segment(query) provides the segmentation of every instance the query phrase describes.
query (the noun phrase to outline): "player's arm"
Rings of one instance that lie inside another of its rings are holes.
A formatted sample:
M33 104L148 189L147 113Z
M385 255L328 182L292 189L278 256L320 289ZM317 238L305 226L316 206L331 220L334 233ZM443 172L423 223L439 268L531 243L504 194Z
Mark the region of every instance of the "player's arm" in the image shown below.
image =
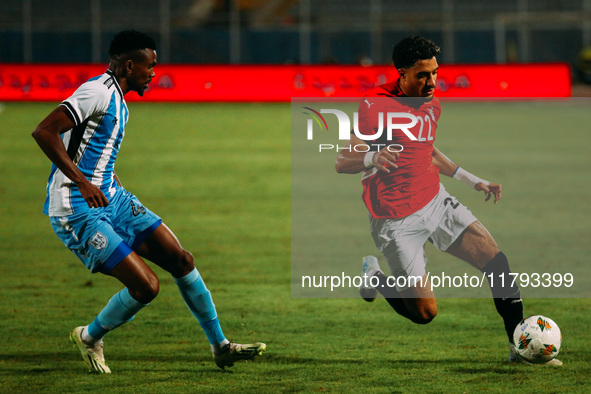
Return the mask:
M376 167L378 170L390 173L390 168L397 168L395 162L399 156L399 152L391 152L386 149L376 152L369 152L369 146L362 140L353 134L351 134L351 139L346 143L345 147L339 153L336 160L335 168L338 173L346 173L353 174L358 173L369 168Z
M502 196L502 185L494 183L481 179L465 170L451 161L447 156L442 153L434 146L432 163L438 167L441 174L448 176L461 181L467 184L478 191L482 191L485 193L486 197L485 201L488 201L493 194L495 205Z
M37 127L33 132L32 136L45 154L60 170L66 176L75 183L89 207L102 207L108 205L108 201L100 189L91 183L77 167L69 157L62 140L60 134L73 128L75 124L68 113L64 106L58 106L55 110L50 113Z
M433 157L432 161L435 166L439 168L440 173L449 177L452 177L458 166L452 162L449 158L442 153L434 146L433 149Z

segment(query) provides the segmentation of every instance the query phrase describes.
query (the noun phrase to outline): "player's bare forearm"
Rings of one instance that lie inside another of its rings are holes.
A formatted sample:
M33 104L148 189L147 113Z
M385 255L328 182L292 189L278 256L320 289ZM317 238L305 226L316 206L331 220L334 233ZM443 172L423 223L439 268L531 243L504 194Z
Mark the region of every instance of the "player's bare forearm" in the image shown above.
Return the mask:
M337 157L335 164L335 168L338 173L342 173L355 174L360 172L366 169L364 162L365 152L357 152L350 149L351 145L351 141L348 141L346 144L344 149L340 151Z
M440 173L447 176L452 177L454 173L458 166L450 160L447 156L442 153L434 146L433 149L433 157L432 161L435 166L439 168Z
M336 171L339 173L346 173L355 174L372 167L376 168L380 171L390 173L391 169L399 167L394 163L399 157L399 152L394 152L387 149L383 149L377 152L369 152L369 147L364 141L357 137L352 135L350 139L342 150L340 151L335 164Z
M58 107L43 120L32 133L32 136L45 154L60 170L64 175L77 185L83 197L87 202L90 207L99 207L108 205L108 201L100 189L91 183L71 160L60 136L61 133L74 127L74 124L64 111L62 107Z
M59 109L54 110L50 115L41 122L33 132L32 136L45 154L65 175L75 183L82 182L86 179L82 173L75 165L69 157L66 150L60 135L64 130L68 130L68 126L74 127L74 125L64 112Z
M483 191L486 197L484 201L488 201L493 195L495 204L499 201L502 196L502 185L486 181L475 176L460 168L445 155L439 151L436 147L434 147L433 154L433 164L439 168L440 173L459 180L469 185L478 191Z

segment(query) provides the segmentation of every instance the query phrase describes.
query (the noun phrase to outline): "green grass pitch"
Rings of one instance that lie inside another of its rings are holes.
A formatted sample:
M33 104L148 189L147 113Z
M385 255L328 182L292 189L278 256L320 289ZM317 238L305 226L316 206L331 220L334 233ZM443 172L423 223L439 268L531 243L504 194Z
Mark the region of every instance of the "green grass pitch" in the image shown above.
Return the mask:
M317 392L589 392L591 369L590 299L586 298L525 299L525 314L544 314L555 320L563 331L562 369L504 365L508 352L501 322L490 299L439 298L439 316L429 325L417 326L396 315L382 299L371 305L359 299L291 298L290 108L289 104L130 104L130 121L116 166L123 185L163 218L196 258L197 265L214 297L225 335L233 341L266 341L268 352L254 363L239 363L226 374L214 365L205 336L182 301L171 278L155 266L162 283L159 296L131 322L105 337L105 354L113 375L101 376L88 373L77 352L67 341L71 328L91 321L113 293L122 288L115 279L89 273L53 234L47 218L41 213L49 163L29 134L55 103L6 103L0 105L0 217L4 220L0 232L0 392ZM589 169L591 170L588 102L569 104L551 102L475 103L445 103L438 131L438 148L472 172L504 184L506 194L498 206L486 205L463 185L444 179L445 187L473 210L495 236L516 271L522 263L540 264L540 269L551 269L555 263L586 267L591 246ZM351 260L342 264L359 269L362 254L378 253L369 241L347 243ZM357 177L342 176L343 183L355 188L354 206L334 206L338 210L364 215ZM571 126L555 123L552 111L563 111L572 122ZM444 262L449 257L429 249L429 262ZM536 123L529 134L519 131L526 122ZM590 276L580 275L575 280L589 281Z

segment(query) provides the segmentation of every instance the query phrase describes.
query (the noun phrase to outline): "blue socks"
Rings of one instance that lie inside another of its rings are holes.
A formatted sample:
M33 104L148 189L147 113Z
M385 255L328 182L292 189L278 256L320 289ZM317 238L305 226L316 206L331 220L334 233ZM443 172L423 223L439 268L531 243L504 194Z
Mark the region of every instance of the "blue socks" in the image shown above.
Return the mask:
M219 345L228 342L223 335L222 331L211 295L196 268L184 277L174 279L187 306L198 320L206 335L210 344L215 351Z
M148 305L139 302L132 298L127 288L125 288L113 296L91 324L89 324L85 333L89 335L96 341L100 340L106 333L133 319L136 313Z
M174 279L186 304L201 325L213 350L218 351L229 342L224 336L219 322L214 304L210 293L196 268L184 277ZM139 302L132 298L127 288L125 288L113 296L91 324L83 330L82 335L84 341L90 344L97 342L108 332L133 319L136 313L148 305Z

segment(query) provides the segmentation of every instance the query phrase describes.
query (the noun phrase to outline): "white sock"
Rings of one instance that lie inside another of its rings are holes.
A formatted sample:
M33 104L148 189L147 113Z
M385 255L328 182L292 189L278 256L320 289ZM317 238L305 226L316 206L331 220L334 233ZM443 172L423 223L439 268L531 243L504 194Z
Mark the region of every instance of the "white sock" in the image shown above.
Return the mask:
M230 343L228 339L224 339L223 341L216 344L210 345L213 352L217 354L218 353L220 353L222 349Z
M97 339L93 337L88 334L88 326L85 326L82 331L81 334L81 338L83 342L87 344L92 346L93 345L98 341Z

